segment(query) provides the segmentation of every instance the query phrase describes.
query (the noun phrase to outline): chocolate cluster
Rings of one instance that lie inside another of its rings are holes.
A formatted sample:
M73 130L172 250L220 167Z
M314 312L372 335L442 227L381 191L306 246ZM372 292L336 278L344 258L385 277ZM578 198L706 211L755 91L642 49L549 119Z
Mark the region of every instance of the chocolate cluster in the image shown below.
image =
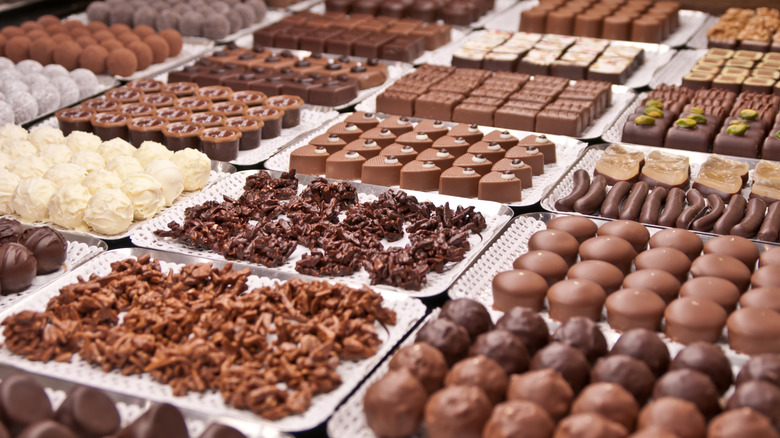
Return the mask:
M521 12L520 31L539 33L551 33L596 38L636 41L650 43L660 43L679 28L679 17L680 3L676 1L631 0L603 1L546 0L540 2L539 5Z
M763 52L771 51L775 52L780 51L780 34L778 30L780 26L780 10L773 8L762 7L754 9L730 8L719 18L718 22L708 29L707 34L709 47L752 50Z
M171 238L188 246L214 251L229 259L243 260L271 267L284 265L299 244L311 250L295 263L295 270L303 274L318 276L348 276L365 268L373 284L385 284L418 291L425 283L428 272L442 272L450 263L462 260L470 247L468 237L487 228L484 217L472 207L452 209L448 205L436 206L429 202L421 202L403 192L387 191L371 202L359 203L355 187L345 182L332 183L320 178L315 179L298 194L298 182L294 172L285 173L279 178L273 178L264 170L247 178L243 194L237 199L225 198L223 202L211 201L187 208L183 224L170 222L167 230L156 230L155 235ZM396 242L405 236L411 241L406 246L385 248L381 241Z
M43 65L60 64L70 71L80 67L93 71L96 74L108 73L120 76L129 76L154 64L163 62L169 57L178 55L182 51L183 41L181 34L173 29L166 29L159 32L148 26L138 26L134 29L125 24L115 23L109 27L102 22L92 21L85 25L81 21L73 20L62 21L51 15L45 15L34 21L27 21L18 26L7 26L0 31L0 53L14 62L31 59Z
M644 57L644 50L638 47L611 45L610 41L590 38L581 38L550 34L546 35L522 32L514 33L502 31L487 31L479 36L471 39L452 55L452 66L463 68L474 68L495 71L514 71L531 75L548 75L576 80L584 79L605 81L617 84L625 83L633 72L642 64Z
M479 303L465 298L446 302L439 317L428 322L420 329L413 344L400 348L390 361L387 373L369 386L363 400L366 423L377 436L406 436L417 433L423 423L429 436L440 438L488 438L518 436L540 438L561 437L704 437L777 436L779 388L772 374L780 364L780 356L775 354L756 357L746 363L738 377L734 395L722 406L719 399L734 383L731 366L723 351L714 345L701 342L689 345L672 358L666 344L655 334L642 328L625 331L610 349L597 324L584 317L572 317L551 334L542 318L532 309L517 306L509 309L494 325L486 309Z
M734 50L719 48L712 48L692 67L690 72L683 77L682 85L695 90L704 88L723 89L733 91L737 94L741 91L780 95L780 87L777 82L780 77L780 53L765 53L748 50Z
M219 391L227 404L239 409L248 409L268 420L306 412L314 395L330 392L342 382L336 370L341 360L358 360L374 355L382 342L375 330L375 322L385 325L395 325L395 312L382 306L382 296L365 287L358 289L328 282L308 282L297 279L251 290L246 285L251 270L236 271L229 264L220 270L206 263L186 265L176 272L165 271L148 254L138 259L126 259L111 264L111 272L105 276L91 275L61 289L42 312L26 311L10 316L3 321L6 349L34 361L70 361L74 354L107 372L117 370L124 375L149 373L154 380L171 385L174 396L182 396L191 391Z
M427 50L434 50L451 41L451 26L433 23L427 24L417 19L380 17L375 19L363 14L353 15L331 12L323 16L309 12L301 12L254 32L254 45L280 47L280 48L306 50L315 53L332 53L347 56L351 55L369 58L378 58L411 63Z
M92 1L86 9L88 20L101 22L107 25L121 23L130 26L148 26L158 31L169 29L178 30L182 35L194 37L204 37L217 40L226 38L228 35L263 21L266 14L266 3L262 0L245 0L226 2L220 1L207 3L195 0L178 0L170 2L161 2L146 0L127 2L120 0ZM271 7L285 7L295 2L293 0L268 0Z
M67 242L59 232L49 227L34 227L26 229L17 221L13 219L0 219L0 294L8 295L20 292L28 288L37 275L51 274L61 268L67 256Z
M544 165L556 163L555 144L544 136L529 135L519 140L507 131L494 130L484 133L474 124L460 124L451 129L440 121L423 120L415 125L405 117L392 116L381 120L371 113L356 112L291 153L289 169L299 173L345 180L360 180L364 183L420 191L437 191L441 194L509 203L522 201L522 189L533 187L532 176L544 174Z
M467 25L477 20L494 7L494 0L414 0L408 1L392 0L388 1L374 0L326 0L325 4L327 13L360 14L376 16L380 20L386 18L402 19L407 18L427 22L435 22L440 19L445 23L453 25Z
M400 79L376 98L377 112L491 126L572 136L577 137L611 105L611 85L607 82L582 80L570 85L569 79L546 76L536 76L532 78L527 74L447 67L424 64L411 73Z

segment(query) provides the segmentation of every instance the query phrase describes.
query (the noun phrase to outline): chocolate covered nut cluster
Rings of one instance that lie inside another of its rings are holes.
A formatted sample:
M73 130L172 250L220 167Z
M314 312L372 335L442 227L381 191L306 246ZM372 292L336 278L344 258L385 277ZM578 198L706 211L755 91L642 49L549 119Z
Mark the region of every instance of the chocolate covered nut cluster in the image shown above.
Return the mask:
M707 34L709 47L752 50L766 52L770 50L777 51L780 47L780 37L777 32L780 27L780 11L774 8L763 7L754 9L730 8L721 16L717 23L708 29Z
M158 262L146 255L138 259L128 259L113 263L107 276L94 275L63 288L42 312L22 311L4 320L5 347L14 353L36 361L70 361L74 354L106 371L119 370L124 374L150 373L154 380L171 385L174 394L180 396L192 391L219 390L227 404L239 409L247 409L267 419L276 419L306 411L315 395L332 391L342 382L336 370L340 360L357 360L374 355L382 342L374 329L374 323L395 325L395 312L382 306L382 296L365 287L360 289L323 282L307 282L297 279L250 291L246 285L250 270L235 271L230 264L219 270L208 264L185 265L177 272L162 270ZM289 345L301 346L290 350Z

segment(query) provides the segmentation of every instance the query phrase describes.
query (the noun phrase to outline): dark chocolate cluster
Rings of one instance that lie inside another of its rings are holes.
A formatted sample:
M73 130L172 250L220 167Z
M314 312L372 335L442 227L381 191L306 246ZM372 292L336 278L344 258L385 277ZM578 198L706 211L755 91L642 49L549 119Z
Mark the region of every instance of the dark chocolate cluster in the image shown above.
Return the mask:
M780 34L777 30L780 23L780 10L773 8L762 7L754 9L733 7L726 10L716 23L707 30L708 47L718 48L751 50L763 52L772 51L777 52L780 48Z
M49 227L34 227L25 230L19 221L11 219L0 219L0 294L7 295L20 292L28 288L37 275L49 274L60 269L65 261L67 254L67 242L59 232Z
M417 200L403 192L388 191L380 195L376 201L359 204L355 187L345 182L332 183L322 178L316 179L297 195L298 182L294 172L285 173L279 178L272 178L265 170L247 178L243 193L237 200L226 197L222 202L212 201L185 209L184 223L170 222L167 230L156 230L155 235L172 238L186 245L216 252L229 259L245 260L271 267L284 265L299 244L310 249L296 264L296 270L303 274L319 276L346 276L364 268L370 275L372 284L387 284L417 291L425 284L428 271L442 272L448 263L461 261L470 247L468 237L487 228L484 217L472 207L452 209ZM395 243L407 233L411 243L403 247L383 248L382 239Z

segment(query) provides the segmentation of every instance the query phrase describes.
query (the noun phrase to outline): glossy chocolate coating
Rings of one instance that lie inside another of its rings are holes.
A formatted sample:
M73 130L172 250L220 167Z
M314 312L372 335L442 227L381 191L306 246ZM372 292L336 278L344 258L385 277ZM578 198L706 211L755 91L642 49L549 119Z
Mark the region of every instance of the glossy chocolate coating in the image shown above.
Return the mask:
M734 380L732 369L728 359L721 348L713 344L705 342L696 342L689 345L678 353L670 365L669 370L672 371L680 369L692 369L700 372L708 376L722 395L731 385Z
M551 286L557 282L564 279L569 268L565 260L559 255L553 252L545 250L537 250L525 253L516 259L513 263L514 269L525 269L536 273L540 275L546 280L548 285Z
M11 242L18 242L24 230L23 226L19 221L12 219L4 218L0 218L0 244Z
M31 425L24 429L18 436L18 438L76 438L81 436L75 433L67 427L61 424L51 420L45 420Z
M593 281L584 279L577 279L575 280L564 280L557 283L550 287L547 293L547 297L550 305L550 317L555 320L563 322L574 316L583 316L596 321L600 318L603 305L606 299L606 294L601 286L597 283Z
M506 391L508 380L507 374L499 364L486 356L479 355L464 359L455 364L447 374L444 382L446 387L461 385L472 385L481 388L487 395L493 404L499 403L505 399Z
M481 433L484 426L491 414L492 404L483 390L475 386L449 386L437 392L431 396L426 404L424 418L428 433L431 438L481 438Z
M579 247L579 243L576 238L567 232L558 230L542 230L533 234L529 240L528 245L529 251L538 250L547 250L560 255L570 266L576 262L577 254Z
M598 229L597 236L616 236L624 239L631 243L636 252L639 253L645 249L650 238L650 234L646 228L638 222L626 220L615 220L604 224Z
M467 356L470 345L470 340L467 329L447 319L439 318L428 322L421 328L416 337L416 342L426 342L441 351L450 366Z
M82 437L101 437L113 434L120 428L120 416L113 402L104 392L91 388L80 386L72 390L54 415L54 419L72 430Z
M780 437L780 433L774 428L770 420L765 416L750 408L746 407L727 411L719 415L712 420L708 427L707 438L730 438L753 437L775 438Z
M177 408L169 404L154 404L142 415L132 423L115 434L115 438L136 438L154 436L164 436L167 438L188 438L187 428L181 413Z
M599 414L610 420L622 425L628 430L633 430L634 425L639 412L639 406L633 395L621 386L616 384L602 382L600 383L592 383L584 388L573 404L571 414L577 414L591 412Z
M772 421L775 428L780 430L780 388L765 381L758 380L748 382L738 385L734 393L729 400L727 404L726 409L730 410L745 407L751 408L764 415Z
M567 273L569 279L584 279L593 281L599 284L604 290L608 294L613 292L620 287L624 279L624 275L622 270L616 266L608 262L600 260L586 260L578 263L572 266Z
M579 350L562 343L554 342L537 352L534 356L531 363L530 369L535 370L551 368L559 371L572 388L576 394L589 383L590 377L590 366L585 356Z
M628 273L632 262L637 255L636 251L631 243L624 239L616 236L598 236L585 241L580 245L579 252L582 260L602 260L613 264L622 270L624 274Z
M645 406L640 412L637 428L641 430L652 425L661 427L674 433L681 438L704 438L706 433L706 423L705 419L694 404L688 401L673 397L665 397L655 400Z
M590 238L595 236L598 229L598 226L590 219L578 216L560 216L549 221L546 226L548 230L560 230L568 232L577 239L579 243L581 243Z
M508 375L525 372L529 366L530 358L527 349L521 340L509 331L499 329L495 329L484 333L478 336L472 345L470 351L470 355L483 355L493 360L501 366Z
M392 370L375 382L370 385L366 392L363 402L367 425L379 436L405 436L414 432L418 427L423 415L427 394L422 384L406 368Z
M42 386L29 375L19 373L10 375L3 379L0 383L0 417L11 430L20 430L34 424L51 418L53 413L51 404Z
M703 250L704 254L723 254L731 256L739 260L745 264L752 273L759 257L759 252L757 246L751 241L741 236L728 235L730 236L718 236L707 241L704 245Z
M401 348L398 351L389 362L389 370L395 370L403 368L408 370L422 383L428 394L431 394L442 387L445 376L448 370L447 362L442 353L436 348L424 342L419 342L412 345Z
M685 282L680 289L680 294L682 297L705 298L714 301L723 307L726 312L732 312L740 298L740 292L734 283L722 278L706 276L691 279Z
M633 357L621 354L604 357L598 360L594 366L591 373L591 382L605 382L618 384L630 392L635 398L640 405L644 404L651 394L655 381L655 377L649 367L643 362Z
M589 412L570 415L561 421L556 430L555 437L558 438L625 438L628 434L628 430L623 426L596 413Z
M544 277L532 271L521 269L508 270L497 274L492 281L493 300L494 298L493 308L497 310L506 312L517 307L526 307L536 311L541 310L548 288L548 284Z
M550 341L550 335L546 324L539 314L529 308L516 307L505 313L497 322L495 328L509 331L520 339L527 348L529 355L533 356L537 351L547 345Z
M737 386L750 381L761 380L771 383L780 388L780 355L774 354L761 354L751 357L742 367L737 377L736 382Z
M637 270L652 269L658 269L668 272L677 278L678 282L683 282L687 279L691 264L691 261L686 254L676 248L668 247L656 247L639 253L635 259L635 266Z
M46 274L56 271L62 266L66 259L67 255L67 242L59 232L49 227L36 227L25 230L21 235L20 243L27 247L34 255L37 261L37 274Z
M4 295L19 292L29 287L36 275L37 267L37 262L32 252L28 250L25 246L18 243L7 243L0 246L0 290Z
M520 400L511 400L500 404L495 407L490 418L485 426L483 433L483 438L502 438L514 436L521 436L527 438L548 438L552 435L555 425L551 416L538 404L530 401Z
M551 369L544 369L511 376L507 394L507 400L524 400L534 402L538 404L547 411L554 420L558 421L568 413L575 394L569 384L558 371Z
M671 359L667 346L654 332L644 329L632 329L624 333L615 344L610 352L610 355L621 354L625 354L633 357L645 362L654 374L657 377L665 373L668 368Z
M627 287L619 290L608 296L606 303L608 324L615 330L621 332L637 328L641 328L656 331L660 328L661 321L666 304L660 296L651 290L644 288ZM664 271L658 271L668 275Z
M581 351L586 357L591 364L599 358L607 354L607 343L605 338L598 326L593 320L583 317L572 317L558 328L553 335L553 341L566 344Z
M726 325L728 329L729 344L731 348L738 352L750 355L769 353L780 354L780 313L767 309L751 307L739 309L729 315Z
M701 252L703 248L703 243L700 237L690 231L679 229L666 229L654 234L650 239L649 244L650 248L667 247L675 248L683 252L692 260L696 258Z
M481 334L493 328L493 324L487 309L480 303L474 300L463 298L449 301L445 303L440 314L440 318L448 319L466 328L472 340Z
M709 419L720 413L719 396L717 389L712 381L707 375L692 369L680 369L667 372L656 381L653 393L653 398L658 399L662 397L675 397L690 401L696 405L705 418Z

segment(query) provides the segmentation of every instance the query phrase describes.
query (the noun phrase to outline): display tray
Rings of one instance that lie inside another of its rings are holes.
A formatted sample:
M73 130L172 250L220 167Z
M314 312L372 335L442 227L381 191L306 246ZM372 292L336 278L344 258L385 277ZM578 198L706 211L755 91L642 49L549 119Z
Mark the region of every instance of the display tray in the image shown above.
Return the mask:
M61 102L59 106L56 110L44 113L37 116L30 120L20 123L21 126L28 128L33 126L48 118L53 117L57 110L73 106L85 100L96 97L117 86L121 83L118 80L111 76L107 75L95 75L98 82L98 86L93 93L83 99L79 98L72 102L65 103Z
M707 33L710 27L714 25L718 22L720 17L716 16L708 15L703 24L694 34L689 40L686 45L688 47L694 49L704 49L708 48L708 40Z
M701 49L697 50L680 50L675 55L667 64L659 68L649 84L651 88L656 88L661 84L678 85L682 85L682 81L684 76L690 73L692 67L696 65L699 59L707 53L707 49Z
M521 202L509 204L511 206L520 207L533 205L540 201L549 188L579 156L586 144L570 137L550 135L547 137L556 144L556 163L545 165L544 174L532 177L533 187L523 189ZM289 171L289 162L291 153L296 149L307 144L313 138L326 132L331 125L344 121L352 113L344 113L328 125L310 133L274 156L265 163L265 168L280 171ZM525 131L507 130L513 135L519 139L534 133ZM495 130L495 128L479 126L479 129L485 133ZM392 190L399 190L399 186L391 186ZM451 127L457 124L450 122L445 123Z
M381 292L401 292L406 295L419 298L438 295L445 291L476 257L495 237L511 218L513 213L509 207L496 203L441 195L433 193L406 191L409 195L416 196L419 201L430 201L438 206L449 202L451 208L472 206L485 217L487 228L480 234L472 234L469 239L471 248L460 262L447 265L442 273L431 272L427 274L427 282L419 291L409 291L386 285L371 285L371 287ZM167 212L152 219L133 231L131 241L138 246L224 261L224 257L211 251L194 248L171 240L158 237L153 233L156 229L167 229L167 224L172 221L183 223L185 208L191 205L211 200L221 201L224 196L236 198L242 194L246 178L257 171L243 171L222 180L186 204L177 206ZM295 269L295 263L310 251L299 244L294 252L283 265L271 270L289 275L299 275ZM359 203L373 200L388 189L384 187L355 183L351 183L357 190ZM329 280L351 282L358 284L370 285L370 275L364 270L360 270L348 277L321 277ZM297 175L299 182L299 191L316 177L305 175ZM406 234L403 239L385 246L402 247L410 242ZM267 171L273 177L281 176L281 172L274 171Z
M623 112L628 105L633 102L636 96L635 92L627 87L619 85L612 85L612 95L611 104L602 115L591 124L582 134L579 139L585 141L598 139L614 125L615 121ZM376 98L379 93L377 93L356 106L356 110L360 111L376 113Z
M0 295L0 312L1 312L44 289L52 282L68 274L79 266L107 250L107 244L103 241L97 238L67 231L60 231L68 243L65 262L57 271L43 275L37 275L30 286L26 289L18 293Z
M646 91L638 94L634 100L627 105L614 122L603 134L602 138L605 142L620 143L622 139L622 134L624 126L629 116L635 112L640 107L643 100L647 98L648 94Z
M183 192L179 197L175 199L172 206L163 208L155 217L158 217L167 211L180 205L186 204L191 199L228 175L236 172L236 167L228 163L216 161L211 161L211 170L208 182L203 189L189 192ZM68 230L56 225L52 223L36 223L50 226L61 231L67 231L72 234L106 240L119 240L130 236L132 232L145 222L154 218L141 221L134 221L126 231L120 234L114 235L106 235L91 231ZM21 218L14 214L0 216L1 217L6 217L22 221ZM58 127L54 118L54 124L49 126ZM52 119L47 119L47 122Z
M171 386L153 380L148 373L125 376L117 371L106 373L98 366L92 366L75 355L70 363L52 361L47 363L30 361L13 354L6 348L0 349L0 363L11 365L30 372L111 391L115 393L147 399L151 401L170 403L189 412L218 419L226 424L243 424L273 428L286 432L307 430L324 422L334 411L337 405L347 397L362 380L424 315L425 307L421 302L403 295L389 292L383 293L384 305L397 313L397 325L385 327L376 322L376 331L383 342L374 356L358 361L342 361L336 370L342 379L341 385L329 393L314 396L308 410L302 414L289 416L276 421L266 420L247 411L233 408L227 405L217 391L192 392L180 397L174 396ZM0 314L0 320L24 310L43 311L49 299L57 295L62 287L75 282L79 276L86 277L91 274L104 275L110 272L110 263L149 254L160 261L163 270L177 270L184 264L211 262L216 267L222 267L227 263L183 255L137 248L129 248L107 252L74 270L51 284L41 293L21 302ZM247 283L250 289L270 285L276 282L303 277L254 266ZM236 269L242 269L246 265L236 264Z
M519 27L519 21L520 13L524 10L529 9L539 4L539 2L535 0L523 0L518 2L517 0L496 0L493 9L489 11L469 26L473 29L477 29L490 28L490 23L499 21L508 14L515 14L517 17L517 22ZM510 30L517 30L518 26L516 27ZM506 18L508 22L510 20Z
M256 422L227 417L222 417L186 409L180 409L185 421L189 436L194 437L200 436L211 423L218 423L230 426L241 432L248 438L292 438L292 435L280 431L267 425ZM55 412L64 401L70 391L79 385L63 380L57 377L49 377L40 374L27 372L13 366L0 364L0 380L19 372L25 373L43 386ZM150 406L150 402L145 398L115 392L108 389L101 389L115 404L120 417L122 427L129 425L144 413Z

